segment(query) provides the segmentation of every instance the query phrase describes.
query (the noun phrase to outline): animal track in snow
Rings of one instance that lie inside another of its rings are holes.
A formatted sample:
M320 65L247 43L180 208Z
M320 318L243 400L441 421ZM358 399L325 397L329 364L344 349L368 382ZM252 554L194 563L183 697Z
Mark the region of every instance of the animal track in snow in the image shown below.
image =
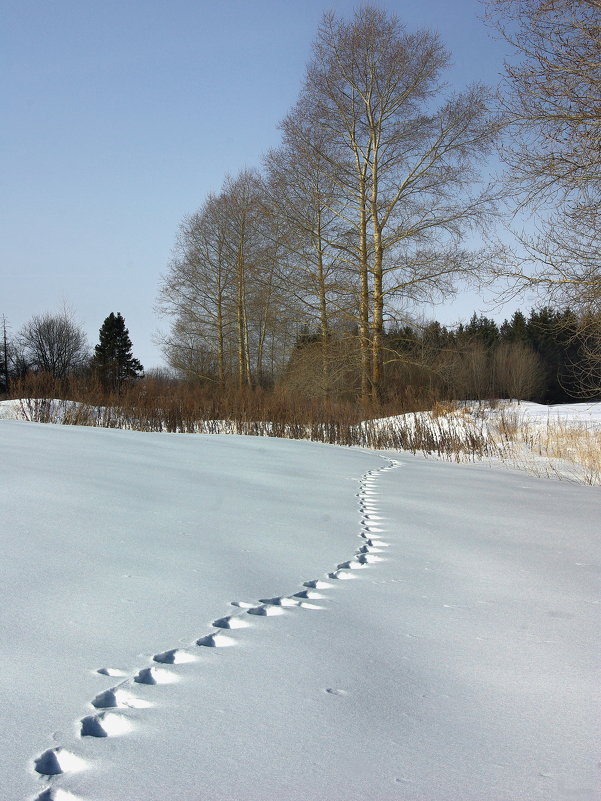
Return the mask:
M251 624L241 616L237 615L233 615L225 617L213 621L212 625L218 628L227 629L237 629L249 627Z
M104 667L97 670L96 673L107 676L112 677L122 677L128 675L124 671L117 669Z
M389 459L389 466L365 473L359 483L358 506L361 521L359 535L363 542L352 558L338 564L335 570L326 574L327 580L319 578L303 582L302 589L292 594L260 599L254 602L232 601L231 605L240 609L242 613L224 616L213 621L212 625L218 630L197 639L192 645L210 648L233 646L237 641L223 632L252 626L245 614L261 617L284 615L286 609L318 610L325 608L310 601L326 598L319 590L330 590L336 585L331 582L356 578L356 572L384 559L378 555L388 544L381 539L386 529L381 527L386 518L377 513L380 494L375 488L379 474L397 467L399 463ZM176 666L198 661L199 657L189 652L189 646L162 651L153 655L153 665L141 667L136 674L128 678L125 672L117 668L103 667L96 670L96 674L123 679L118 685L98 693L90 703L96 712L85 716L79 722L79 738L106 738L130 733L134 728L126 710L153 707L152 703L137 697L128 690L137 684L151 686L175 682L179 677L176 672L159 666L165 665ZM35 771L42 776L53 780L62 775L79 771L89 766L86 760L61 746L48 749L33 760ZM68 791L53 784L37 795L34 801L84 801ZM346 690L327 688L323 691L330 695L345 696Z
M247 612L249 614L259 616L275 616L284 614L284 610L282 609L281 605L273 604L267 603L269 604L262 604L258 606L248 609Z
M356 578L352 574L348 573L343 569L340 569L335 571L328 574L328 578L339 580L346 580Z
M69 751L59 746L60 747L48 749L34 760L34 767L35 771L44 776L52 776L64 773L66 771L75 772L85 769L87 763L81 758Z
M73 794L60 788L49 787L35 797L34 801L81 801L80 797Z
M308 588L321 589L327 589L332 588L333 585L320 579L305 581L302 585Z
M101 738L111 736L116 736L130 732L133 728L129 720L124 715L108 712L101 712L101 713L84 717L81 721L80 737L86 737L88 736Z
M152 704L142 699L138 698L119 688L111 688L97 695L91 702L92 706L98 709L121 708L147 708L152 706Z
M284 607L295 607L300 605L299 601L293 597L283 596L277 596L271 598L259 599L259 603L265 605L270 605Z
M139 671L134 678L135 683L151 685L173 683L177 681L177 676L173 673L164 669L152 667L146 667Z
M305 589L294 594L294 597L301 599L323 599L325 596L311 589Z
M197 646L216 647L226 647L235 645L235 641L231 638L221 633L213 633L200 638L196 642Z
M196 661L196 658L182 649L172 649L167 651L156 654L152 657L154 662L162 664L183 664Z

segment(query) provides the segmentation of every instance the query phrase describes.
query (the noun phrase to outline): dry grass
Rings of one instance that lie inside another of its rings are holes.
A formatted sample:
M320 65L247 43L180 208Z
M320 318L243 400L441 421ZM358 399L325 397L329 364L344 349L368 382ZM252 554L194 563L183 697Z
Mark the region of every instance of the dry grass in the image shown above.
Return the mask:
M214 393L183 383L147 380L133 384L121 396L104 395L97 386L79 382L65 387L38 375L34 380L14 388L15 397L27 398L20 402L22 415L27 420L62 424L96 426L153 432L194 433L224 433L304 439L346 446L419 452L457 460L474 459L489 454L490 444L481 421L469 421L461 414L455 414L456 404L439 405L437 418L424 411L408 410L398 401L369 409L357 403L311 399L287 392L255 390Z
M449 415L453 414L460 409L456 401L441 401L443 400L434 402L431 410L431 414L433 418L445 417Z
M544 421L528 420L516 409L502 411L491 427L491 435L497 443L499 458L505 463L534 474L569 480L590 485L601 485L601 428L591 423L586 424L568 420L550 420Z
M458 461L474 461L486 458L537 474L572 480L588 484L601 484L601 429L567 422L529 422L517 407L496 410L483 406L437 401L429 411L404 409L399 402L370 410L355 403L311 400L284 392L258 390L211 393L189 384L151 380L139 381L117 396L106 395L96 386L80 382L66 387L39 376L34 381L15 388L15 396L28 399L20 401L22 416L30 421L129 429L151 432L238 434L312 440L326 443L384 450L402 450Z
M539 432L532 438L534 447L539 455L547 457L552 460L561 460L577 466L583 473L584 482L591 485L601 484L601 430L585 425L571 425L558 422L549 424L543 431Z

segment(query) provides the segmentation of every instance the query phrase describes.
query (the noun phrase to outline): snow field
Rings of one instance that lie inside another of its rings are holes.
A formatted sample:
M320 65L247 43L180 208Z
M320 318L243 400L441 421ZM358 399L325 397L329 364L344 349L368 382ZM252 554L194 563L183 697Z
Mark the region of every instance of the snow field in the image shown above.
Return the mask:
M5 513L0 619L11 635L0 680L5 737L0 747L6 798L18 801L157 801L161 799L228 801L346 801L353 799L420 801L558 801L570 796L592 801L598 785L599 620L601 560L598 533L599 491L471 465L456 465L397 454L384 458L356 450L270 439L154 435L1 422L2 487Z

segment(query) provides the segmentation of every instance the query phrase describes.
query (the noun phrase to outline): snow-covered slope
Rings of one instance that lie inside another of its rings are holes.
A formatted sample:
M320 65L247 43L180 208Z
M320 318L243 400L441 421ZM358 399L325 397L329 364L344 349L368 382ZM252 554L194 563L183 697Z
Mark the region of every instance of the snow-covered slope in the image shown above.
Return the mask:
M2 799L21 801L31 798L100 801L197 801L341 801L372 799L415 801L460 801L594 798L598 783L599 619L601 560L598 532L599 491L483 468L299 442L259 438L162 435L2 421L0 425L0 501L2 508L0 611L3 639L0 679Z
M543 423L560 421L581 424L589 424L601 427L601 402L583 402L567 404L543 405L531 402L522 401L519 403L513 402L512 407L522 415L525 421Z

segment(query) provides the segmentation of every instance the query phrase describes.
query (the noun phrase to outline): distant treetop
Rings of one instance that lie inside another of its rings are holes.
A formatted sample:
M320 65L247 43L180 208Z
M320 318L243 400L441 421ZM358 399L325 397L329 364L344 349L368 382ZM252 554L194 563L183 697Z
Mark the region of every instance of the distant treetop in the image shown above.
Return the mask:
M129 332L125 325L125 321L120 312L116 314L112 313L105 319L99 333L99 344L95 346L95 351L92 360L92 368L97 374L105 389L120 392L124 382L143 375L143 367L139 360L132 356L132 343L129 336Z

